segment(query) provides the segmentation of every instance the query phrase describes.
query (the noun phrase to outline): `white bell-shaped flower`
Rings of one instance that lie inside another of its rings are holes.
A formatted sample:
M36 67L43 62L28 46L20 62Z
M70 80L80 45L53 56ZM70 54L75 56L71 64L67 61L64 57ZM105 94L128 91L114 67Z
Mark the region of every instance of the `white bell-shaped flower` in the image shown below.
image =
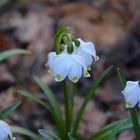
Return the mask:
M122 92L125 98L126 104L126 108L131 108L135 107L138 102L139 104L139 108L140 106L140 88L139 81L127 81L126 86L124 90Z
M11 140L16 140L12 133L10 126L5 122L4 121L0 120L0 140L7 140L9 138Z
M77 39L80 43L80 46L78 47L74 47L76 48L75 52L80 55L85 59L87 70L91 70L91 65L93 61L93 57L96 62L99 58L96 54L96 51L93 43L91 42L86 42L79 38Z
M85 59L81 56L77 54L73 53L68 53L66 49L66 45L65 48L65 50L60 54L58 55L57 56L55 52L53 52L49 53L48 60L49 71L54 77L55 81L59 82L62 81L68 76L68 79L75 83L79 80L82 75L83 72L84 74L84 75L88 77L90 76L88 72L86 70L86 66Z
M53 61L56 55L56 52L50 52L48 55L48 62L46 66L50 67L49 68L48 72L53 75L52 66L53 68Z

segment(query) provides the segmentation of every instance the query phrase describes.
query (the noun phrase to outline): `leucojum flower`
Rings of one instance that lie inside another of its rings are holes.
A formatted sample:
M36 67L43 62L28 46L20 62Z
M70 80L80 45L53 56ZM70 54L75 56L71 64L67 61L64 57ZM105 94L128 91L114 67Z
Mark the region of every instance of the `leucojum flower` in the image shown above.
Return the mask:
M140 107L140 82L138 81L127 81L125 88L122 92L124 96L126 103L126 108L131 108L135 107L138 102L138 106Z
M10 126L5 122L1 120L0 121L0 140L16 140L12 133Z
M50 52L48 55L48 61L47 65L49 68L49 73L54 77L55 81L59 82L64 80L67 76L69 80L75 83L77 83L80 78L83 74L84 77L90 77L89 70L91 70L91 65L94 59L95 61L99 58L96 55L96 51L93 43L91 42L86 42L79 38L80 39L75 39L75 42L73 41L66 43L68 44L63 44L64 49L63 50L60 54L58 54L55 52ZM78 45L77 43L78 41Z

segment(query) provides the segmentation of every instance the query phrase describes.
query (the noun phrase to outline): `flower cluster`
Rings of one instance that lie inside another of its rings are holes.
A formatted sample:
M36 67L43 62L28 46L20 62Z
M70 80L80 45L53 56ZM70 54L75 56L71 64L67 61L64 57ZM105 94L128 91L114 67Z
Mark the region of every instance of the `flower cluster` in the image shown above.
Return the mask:
M0 140L7 140L8 139L12 140L16 140L12 133L12 132L8 124L5 122L1 120L0 121Z
M49 73L54 77L55 81L59 82L64 80L67 76L69 80L75 83L79 80L82 75L85 77L90 77L89 70L91 70L91 65L94 59L95 61L99 59L98 58L96 55L96 51L93 43L91 42L85 42L81 39L80 38L75 40L77 41L75 42L71 42L71 45L67 44L64 44L63 47L64 47L63 51L59 54L58 54L55 52L50 52L48 56L48 62L47 64L49 68Z
M140 107L140 88L139 81L127 81L125 88L122 92L124 96L126 103L126 108L131 108L135 107L138 102L138 106Z

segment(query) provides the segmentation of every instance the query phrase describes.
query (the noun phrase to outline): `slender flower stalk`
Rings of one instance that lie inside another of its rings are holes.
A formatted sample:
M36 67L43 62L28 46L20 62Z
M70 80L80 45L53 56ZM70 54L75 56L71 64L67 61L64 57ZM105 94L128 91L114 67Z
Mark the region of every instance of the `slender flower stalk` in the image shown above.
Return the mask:
M72 90L70 104L70 116L71 114L70 118L71 124L73 121L73 117L74 113L73 115L74 107L74 103L75 91L76 87L75 89L75 85L76 84L72 83Z
M63 94L64 100L64 107L65 111L64 109L65 113L65 123L67 132L69 132L70 128L70 120L69 107L69 101L67 89L67 83L66 78L62 83Z
M140 140L140 129L137 116L137 112L136 112L135 108L130 108L132 109L129 109L132 121L134 128L135 132L136 140Z

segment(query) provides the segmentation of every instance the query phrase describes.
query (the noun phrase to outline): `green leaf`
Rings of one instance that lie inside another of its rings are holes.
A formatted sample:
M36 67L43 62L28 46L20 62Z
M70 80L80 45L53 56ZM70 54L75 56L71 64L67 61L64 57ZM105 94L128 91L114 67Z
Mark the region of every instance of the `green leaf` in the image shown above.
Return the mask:
M37 83L44 93L50 102L51 105L55 112L59 115L61 115L60 105L59 104L57 100L54 95L54 94L51 90L40 78L36 77L34 77L35 82Z
M73 132L69 132L68 135L70 139L71 140L83 140L79 135Z
M18 101L14 103L9 106L1 111L0 112L0 119L4 119L13 111L22 103L19 101Z
M57 125L57 129L59 133L60 134L62 135L60 136L65 135L65 137L68 137L64 128L65 128L64 126L64 122L62 118L60 107L60 106L55 97L53 93L47 85L40 79L36 77L34 77L34 79L36 82L40 87L43 91L44 93L47 97L49 101L51 106L53 109L53 115L55 119Z
M63 127L63 125L60 121L58 117L55 115L54 111L50 109L48 105L43 101L41 100L37 97L31 93L28 92L23 90L18 90L17 92L22 95L30 99L31 99L44 107L50 112L56 123L59 134L63 137L64 136L65 138L66 134L64 133L66 133Z
M18 90L17 92L23 96L27 97L27 98L31 99L39 104L49 110L50 110L47 104L43 101L31 93L28 92L23 90Z
M124 120L117 121L104 127L105 128L102 128L97 132L91 135L88 139L89 140L112 140L113 138L114 137L119 133L123 131L133 127L133 125L131 119L132 118L127 118L129 119L122 119ZM139 125L140 123L140 116L139 118Z
M123 71L119 68L118 67L118 71L117 69L119 77L121 84L122 88L124 89L126 85L126 79Z
M55 49L57 54L61 53L60 52L60 47L62 46L60 46L63 35L66 33L67 30L68 32L69 28L68 26L60 26L62 27L58 27L60 28L58 29L56 34L55 37Z
M3 6L10 3L12 1L10 0L0 0L0 6Z
M1 62L6 59L13 56L23 54L27 54L30 52L22 49L10 49L12 50L7 50L0 53L0 62Z
M57 100L54 95L54 94L48 86L40 79L36 77L34 77L34 79L39 86L41 88L48 99L56 115L59 119L61 122L62 123L63 123L62 116L61 118L61 113L60 106Z
M41 135L48 140L61 140L59 137L54 134L50 132L45 130L46 129L40 129L38 130L40 135Z
M32 138L36 140L40 140L39 134L38 136L36 133L35 133L27 129L17 126L11 126L13 134L14 133L25 135Z
M97 88L105 78L111 71L113 67L114 66L109 66L111 67L108 67L105 71L101 73L99 77L97 77L97 78L91 87L86 96L84 99L84 100L81 106L77 116L74 122L73 128L72 131L76 132L77 128L78 129L80 121L85 110L88 103L92 97Z

